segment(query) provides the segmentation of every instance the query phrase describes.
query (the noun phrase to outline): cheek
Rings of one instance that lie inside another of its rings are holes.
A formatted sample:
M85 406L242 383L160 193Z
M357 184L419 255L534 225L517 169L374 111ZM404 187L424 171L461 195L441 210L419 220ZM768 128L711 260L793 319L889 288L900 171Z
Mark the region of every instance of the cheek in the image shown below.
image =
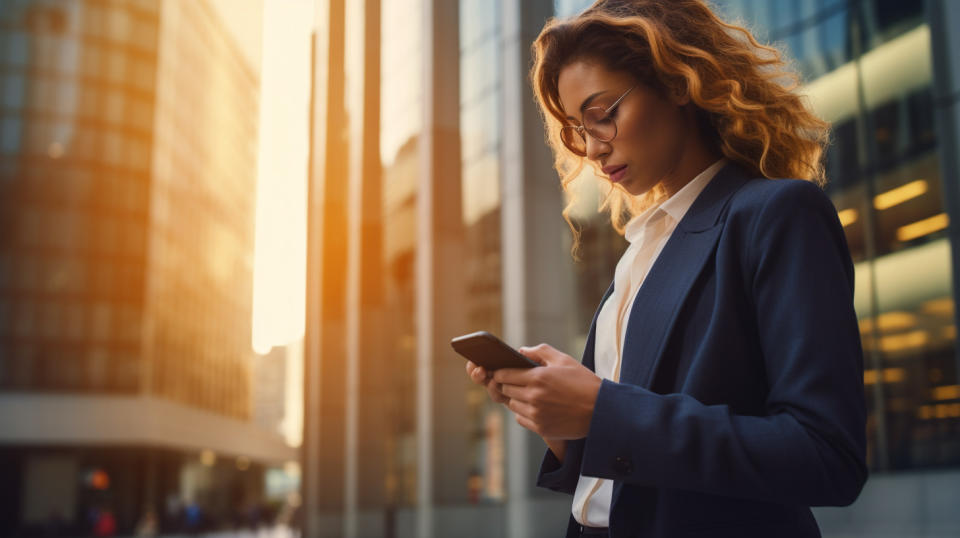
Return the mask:
M624 126L624 142L628 144L630 153L639 160L650 163L655 160L669 159L676 150L682 143L682 122L679 114L674 106L667 104L647 107L634 116L635 120Z

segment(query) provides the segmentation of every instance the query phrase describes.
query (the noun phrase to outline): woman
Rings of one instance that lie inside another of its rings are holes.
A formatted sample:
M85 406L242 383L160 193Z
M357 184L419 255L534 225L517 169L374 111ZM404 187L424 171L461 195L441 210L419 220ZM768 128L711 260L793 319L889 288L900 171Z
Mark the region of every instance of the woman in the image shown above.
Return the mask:
M775 50L758 44L745 29L724 23L700 0L600 0L576 18L549 21L535 42L532 80L565 188L587 163L612 186L606 202L614 225L630 241L592 323L581 362L545 344L520 351L546 367L490 373L468 362L467 373L514 413L518 423L543 437L548 447L537 485L574 495L567 536L649 536L820 537L810 506L852 504L866 480L862 353L853 305L853 269L846 241L834 207L819 187L824 175L820 161L828 130L785 85L784 66Z

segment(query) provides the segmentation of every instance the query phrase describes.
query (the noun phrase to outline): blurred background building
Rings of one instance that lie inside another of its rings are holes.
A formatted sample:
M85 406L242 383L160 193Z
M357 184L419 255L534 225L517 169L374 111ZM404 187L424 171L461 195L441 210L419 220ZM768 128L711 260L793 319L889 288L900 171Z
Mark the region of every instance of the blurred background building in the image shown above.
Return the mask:
M276 384L253 387L255 369L282 373L283 359L271 354L256 360L250 345L259 92L260 78L209 1L4 0L0 5L0 482L0 535L59 530L82 535L109 511L120 534L132 534L137 523L152 513L163 530L208 527L244 518L246 508L266 502L268 471L298 457L277 430Z
M590 321L625 244L595 210L598 193L586 177L576 214L583 231L582 263L571 261L569 232L560 215L563 202L528 82L529 47L548 17L573 15L591 3L583 0L318 0L314 53L305 389L306 401L304 464L305 532L311 536L559 536L565 526L571 499L532 486L544 446L467 381L461 360L447 345L452 336L484 328L517 345L547 341L578 356ZM793 57L812 107L833 125L833 140L827 155L828 189L844 225L856 266L856 304L864 342L871 480L852 507L814 510L826 536L953 536L960 532L960 516L953 506L960 495L960 391L955 308L960 244L958 170L960 111L960 4L945 0L717 0L716 8Z
M581 178L575 216L583 232L582 262L570 258L570 233L560 213L564 203L527 78L530 45L548 17L573 15L591 3L585 0L316 0L311 68L306 341L251 352L255 219L263 162L262 81L280 80L260 69L260 35L236 31L237 17L261 18L257 0L0 0L0 535L88 534L108 510L119 534L129 534L152 514L162 532L235 525L264 515L258 506L303 487L305 536L558 536L565 526L571 498L533 487L544 446L467 379L448 339L482 328L515 345L546 342L579 356L591 318L626 243L595 210L600 194L590 177ZM960 3L947 0L715 0L717 9L793 57L812 107L833 125L827 188L847 233L857 272L856 304L864 344L871 479L854 506L814 510L826 536L957 536L960 530L960 356L956 344L960 236ZM305 409L302 452L297 454L299 391L289 389L302 378ZM269 142L290 146L297 134L290 129ZM295 92L279 83L277 95L294 102ZM291 206L286 226L299 225Z

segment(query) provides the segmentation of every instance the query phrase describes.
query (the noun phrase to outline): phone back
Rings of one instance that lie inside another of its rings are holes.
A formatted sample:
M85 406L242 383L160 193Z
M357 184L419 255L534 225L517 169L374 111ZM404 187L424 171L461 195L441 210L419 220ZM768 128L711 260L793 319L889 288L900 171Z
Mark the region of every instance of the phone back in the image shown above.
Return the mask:
M528 368L538 366L514 349L486 331L481 331L458 337L451 340L451 344L455 351L475 363L491 371L502 368Z

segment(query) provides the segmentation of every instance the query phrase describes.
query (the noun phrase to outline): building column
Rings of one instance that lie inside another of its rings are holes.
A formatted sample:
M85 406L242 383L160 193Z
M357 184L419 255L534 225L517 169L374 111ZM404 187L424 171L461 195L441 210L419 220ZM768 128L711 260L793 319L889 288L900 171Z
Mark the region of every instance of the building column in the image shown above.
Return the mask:
M344 97L344 10L344 0L316 0L315 9L314 71L312 79L307 248L307 301L304 360L304 399L303 485L304 537L342 536L344 423L345 292L347 248L345 235L347 204L347 191L344 180L347 175L346 151Z
M451 415L444 412L439 388L462 372L462 365L450 359L449 341L459 324L463 303L457 300L464 292L457 268L462 240L459 116L459 2L450 0L424 0L422 56L423 120L419 141L420 176L417 191L417 220L415 313L417 322L416 380L417 454L417 498L416 537L431 538L436 534L436 511L437 481L444 479L437 437L449 429Z
M319 513L320 493L320 382L322 318L320 282L323 269L323 250L321 213L323 205L323 179L319 171L326 159L325 146L327 127L325 115L317 112L326 110L324 97L327 93L327 80L329 45L329 2L325 0L316 0L315 7L316 12L314 32L311 39L311 80L309 132L309 162L308 166L306 306L304 346L304 406L303 441L301 447L302 483L301 487L303 518L301 530L305 536L316 536L321 526ZM324 63L319 63L319 58L324 58Z
M503 98L502 181L503 321L505 341L514 346L548 343L573 355L580 351L565 349L571 339L576 302L571 258L566 234L567 226L561 215L564 202L551 152L544 141L543 124L529 83L528 70L532 60L530 47L548 18L553 15L553 2L549 0L504 0L502 9L503 47ZM535 486L535 476L545 448L541 438L520 427L510 415L507 419L507 453L508 477L507 536L518 538L546 534L554 524L552 514L543 514L533 502L535 497L544 498ZM556 523L560 532L565 528L566 520L561 517Z
M960 293L960 36L956 31L960 26L960 4L952 0L928 0L926 5L928 23L930 27L934 77L933 84L934 111L939 147L939 155L943 190L944 208L949 217L949 234L952 250L953 278L952 282L955 304ZM958 373L960 371L960 346L955 346L955 352ZM960 309L954 308L955 325L960 326Z
M365 368L376 368L376 343L369 337L376 332L374 304L379 301L376 291L380 276L378 271L382 254L377 240L381 210L379 138L380 0L346 2L345 78L348 143L347 156L347 233L345 397L344 518L343 535L347 538L357 537L359 528L360 472L362 449L360 442L361 405L367 405L366 395L361 394L361 375L372 376L376 373Z

